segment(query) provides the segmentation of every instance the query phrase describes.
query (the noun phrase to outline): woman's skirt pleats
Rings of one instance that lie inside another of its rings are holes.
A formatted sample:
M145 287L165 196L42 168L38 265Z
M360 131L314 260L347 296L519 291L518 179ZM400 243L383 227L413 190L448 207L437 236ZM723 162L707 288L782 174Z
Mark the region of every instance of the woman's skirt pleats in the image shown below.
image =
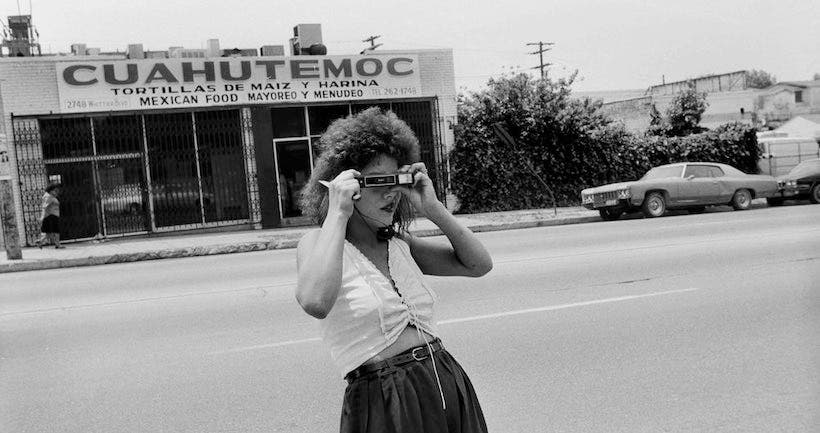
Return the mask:
M445 349L434 353L438 375L446 406L442 404L441 395L431 358L376 372L357 378L349 384L345 392L341 420L341 433L482 433L487 431L485 420L473 387L464 370Z

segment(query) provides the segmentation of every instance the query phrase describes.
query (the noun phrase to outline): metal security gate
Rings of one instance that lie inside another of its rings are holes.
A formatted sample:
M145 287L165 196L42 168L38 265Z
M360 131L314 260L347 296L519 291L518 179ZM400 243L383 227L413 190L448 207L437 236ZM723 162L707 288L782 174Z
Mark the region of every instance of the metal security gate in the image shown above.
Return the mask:
M13 118L14 140L17 152L26 238L31 245L39 233L40 202L46 183L58 181L63 185L61 197L61 238L76 239L256 222L260 219L258 192L255 183L246 180L255 178L254 148L249 114L242 110L225 110L148 115L126 115L87 117L31 118Z

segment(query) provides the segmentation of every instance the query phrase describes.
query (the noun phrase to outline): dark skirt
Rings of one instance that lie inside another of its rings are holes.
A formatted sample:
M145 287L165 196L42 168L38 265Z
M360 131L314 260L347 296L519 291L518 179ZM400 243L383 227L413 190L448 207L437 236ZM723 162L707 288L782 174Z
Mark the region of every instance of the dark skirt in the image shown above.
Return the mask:
M446 404L446 411L443 406L431 358L406 364L387 371L376 372L351 380L346 389L343 404L340 432L345 433L483 433L487 432L485 420L472 384L463 369L447 351L443 349L434 353L435 363Z
M47 215L43 220L41 226L41 233L60 233L60 226L59 217L54 215Z

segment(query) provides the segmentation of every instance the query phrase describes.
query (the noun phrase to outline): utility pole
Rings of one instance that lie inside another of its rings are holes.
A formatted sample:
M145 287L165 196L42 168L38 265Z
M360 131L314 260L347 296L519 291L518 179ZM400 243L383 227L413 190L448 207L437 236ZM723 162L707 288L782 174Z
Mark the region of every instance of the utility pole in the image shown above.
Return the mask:
M382 45L382 43L376 44L375 45L375 40L381 37L381 35L371 35L370 37L363 40L361 41L364 42L370 42L370 47L368 47L361 51L360 54L364 54L368 51L373 51L377 48Z
M544 64L543 53L548 51L552 49L553 42L548 42L538 41L540 42L527 43L528 46L534 45L538 45L538 51L533 52L527 54L539 54L540 62L540 66L534 67L530 69L540 69L541 77L543 80L545 77L545 67L550 66L551 63Z

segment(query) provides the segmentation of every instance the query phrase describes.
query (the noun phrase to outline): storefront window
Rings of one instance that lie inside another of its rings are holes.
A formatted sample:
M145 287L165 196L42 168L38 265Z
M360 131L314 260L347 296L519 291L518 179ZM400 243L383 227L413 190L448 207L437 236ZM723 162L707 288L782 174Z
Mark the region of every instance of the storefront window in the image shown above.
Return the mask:
M43 159L49 159L90 156L93 156L93 143L91 129L91 124L88 118L58 118L56 119L41 119L39 122L40 136L43 144Z
M174 114L145 115L149 164L151 176L153 208L157 227L193 224L201 222L200 193L197 171L192 119L190 113L182 113Z
M276 108L272 109L272 116L273 134L274 138L301 137L306 135L306 131L304 107L287 107L283 108Z
M205 222L225 221L247 219L249 215L246 185L246 177L242 144L240 112L236 110L216 111L199 112L195 114L197 143L198 147Z
M97 155L103 155L133 153L142 153L144 150L143 135L141 121L139 116L109 116L93 118L94 133Z
M287 218L302 216L298 205L299 193L307 182L311 173L310 156L308 148L308 140L300 139L298 140L276 141L276 152L278 171L279 194L282 213L282 217Z
M337 119L346 117L349 113L349 107L347 103L343 105L335 105L313 106L308 106L308 113L310 133L311 136L315 136L323 134L330 124Z

